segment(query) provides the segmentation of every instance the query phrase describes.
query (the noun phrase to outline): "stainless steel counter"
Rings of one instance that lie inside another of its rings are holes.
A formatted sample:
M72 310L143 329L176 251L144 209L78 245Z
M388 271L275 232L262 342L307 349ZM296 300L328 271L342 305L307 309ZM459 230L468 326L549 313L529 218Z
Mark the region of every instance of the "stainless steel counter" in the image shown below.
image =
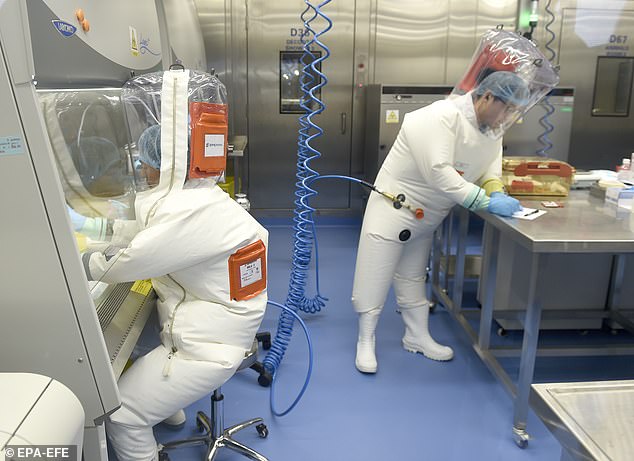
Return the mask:
M608 381L565 383L533 384L531 396L531 406L562 445L562 460L626 461L634 458L634 380Z
M559 198L552 197L537 199L526 197L518 197L524 207L544 209L540 201L553 199L563 204L564 208L548 208L546 214L532 221L509 218L503 218L484 212L478 213L485 221L494 225L531 251L535 252L580 253L590 252L611 253L634 253L634 216L626 209L618 209L614 206L604 205L603 201L589 195L588 191L572 190L569 197Z
M482 273L487 276L480 297L482 308L479 312L478 332L471 326L462 307L462 294L464 283L466 237L468 228L469 211L457 206L454 212L458 217L456 260L452 299L448 295L448 279L446 273L441 285L440 256L443 251L448 255L452 238L452 220L447 219L434 239L432 263L432 300L441 302L468 334L475 351L514 399L513 437L520 448L527 447L529 437L526 431L530 389L533 378L543 306L543 295L537 287L542 286L550 258L559 253L601 253L614 255L608 310L600 313L634 332L634 325L619 310L626 254L634 253L634 216L627 211L605 205L585 191L572 191L569 197L557 200L564 204L563 208L548 209L548 213L532 221L498 217L484 212L478 214L485 220L485 244L490 250L483 261ZM493 321L493 295L496 291L499 249L502 236L515 242L529 250L530 254L525 268L526 274L527 293L525 309L516 314L524 329L522 346L520 350L490 346ZM634 355L634 347L630 346L581 347L540 348L540 353L551 356ZM500 364L498 357L512 357L520 355L520 370L517 385ZM521 199L525 207L541 208L541 198ZM550 311L546 314L551 317L558 313Z

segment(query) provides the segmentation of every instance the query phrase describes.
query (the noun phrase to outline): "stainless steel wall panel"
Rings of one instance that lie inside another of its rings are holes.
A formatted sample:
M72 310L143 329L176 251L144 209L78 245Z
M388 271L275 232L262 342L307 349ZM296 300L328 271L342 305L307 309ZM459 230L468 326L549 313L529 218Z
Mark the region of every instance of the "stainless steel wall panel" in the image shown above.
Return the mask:
M434 0L422 2L413 0L358 0L345 5L329 3L324 10L334 12L334 29L324 38L333 53L325 69L330 82L323 95L331 113L336 111L331 106L344 100L352 106L352 147L347 147L342 162L349 162L351 174L359 175L363 162L365 127L365 86L377 83L440 85L453 85L463 76L482 32L499 24L512 31L517 23L518 0ZM270 133L295 132L297 127L296 120L266 111L276 106L278 53L282 49L291 27L300 28L299 14L305 5L300 1L267 3L251 0L194 0L199 11L209 66L214 67L228 88L230 108L230 131L245 135L249 124L249 149L242 167L261 167L262 171L248 173L258 185L250 192L259 196L290 195L282 202L291 203L291 153L282 154L277 145L295 145L290 136L277 144L272 143L281 138ZM569 12L584 9L600 13L608 9L618 16L618 24L630 24L634 1L552 0L551 6L556 18L552 28L557 33L554 45L562 65L560 86L576 87L571 162L578 167L600 166L610 169L625 154L632 150L634 131L624 125L629 118L607 121L590 115L597 52L586 57L587 46L578 37L571 22L578 18ZM533 36L541 48L545 42L544 2L540 2L540 20ZM318 168L320 172L344 171L339 163L323 159ZM339 147L338 120L326 131L325 138L333 140ZM267 158L266 163L248 158L266 147L269 151L260 159ZM534 134L535 140L542 132L538 127ZM568 157L558 151L557 158ZM337 58L344 64L335 67ZM634 32L626 32L631 39ZM254 208L260 207L255 199Z
M593 97L598 56L615 55L634 56L634 49L627 43L622 45L609 43L612 36L621 36L634 37L634 4L628 1L630 9L594 9L564 8L559 36L558 58L561 68L561 84L575 86L577 90L569 159L572 164L579 168L605 168L612 169L634 150L634 115L630 101L629 117L597 117L592 114Z
M423 6L419 0L378 0L376 16L376 43L374 69L374 83L416 84L425 83L441 83L445 81L445 63L448 45L449 3L445 0L426 0Z
M207 67L205 53L205 47L203 42L201 26L196 6L193 0L162 0L166 18L170 46L174 59L180 60L185 67L197 70L206 71Z
M366 115L366 110L368 85L372 77L370 71L371 67L373 47L371 39L371 30L374 23L371 19L376 15L372 14L376 5L376 0L357 0L354 22L354 76L352 117L351 124L352 133L351 162L351 175L360 178L364 173L364 163L366 155L365 149ZM358 192L358 186L351 186L351 208L357 210L362 209L361 196Z
M226 14L224 1L204 0L195 0L195 7L197 11L203 42L205 52L206 70L214 69L215 72L227 88L229 98L229 107L232 108L231 99L233 92L231 88L230 80L227 70L227 64L228 44L226 39L227 33L227 23L230 19L230 15Z
M516 20L518 4L517 0L479 0L477 3L477 20L475 33L476 37L476 44L480 37L489 29L494 28L498 25L502 25L506 30L515 30L516 26Z
M299 14L306 8L304 2L296 0L290 3L273 3L260 0L249 0L247 4L248 38L248 82L249 192L253 208L289 210L293 208L295 182L298 121L298 114L279 114L279 72L280 52L287 50L301 50L298 33L303 27ZM333 27L321 40L335 52L321 64L329 82L321 91L321 98L327 107L323 114L313 119L326 133L312 144L323 156L311 164L322 174L350 174L350 120L352 103L354 3L331 3L323 10L333 21ZM320 208L332 208L347 209L349 205L349 183L341 181L324 181L315 185L320 195L311 203ZM325 26L324 20L314 20L313 27L319 31ZM345 130L341 125L345 118Z
M477 44L477 39L475 31L478 20L478 15L474 13L474 6L473 1L467 0L451 0L450 5L448 43L446 57L446 77L444 81L434 83L441 83L452 85L461 79L470 63L474 50Z

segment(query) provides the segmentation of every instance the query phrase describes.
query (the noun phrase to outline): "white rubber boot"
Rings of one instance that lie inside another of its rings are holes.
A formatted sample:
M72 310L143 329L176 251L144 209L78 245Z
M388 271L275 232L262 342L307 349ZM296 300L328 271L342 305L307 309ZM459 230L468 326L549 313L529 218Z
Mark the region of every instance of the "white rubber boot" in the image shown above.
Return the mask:
M377 362L375 352L375 330L381 311L380 309L373 309L373 310L359 314L359 330L355 363L356 368L361 372L366 373L376 373L377 369Z
M163 423L172 428L177 429L181 428L185 425L186 419L186 415L184 409L179 409L176 413L162 421Z
M441 345L434 341L429 332L428 326L429 306L426 304L421 307L409 308L402 308L401 313L405 326L405 334L402 341L403 347L410 352L419 352L429 359L440 361L448 361L452 359L454 355L453 351L450 347Z

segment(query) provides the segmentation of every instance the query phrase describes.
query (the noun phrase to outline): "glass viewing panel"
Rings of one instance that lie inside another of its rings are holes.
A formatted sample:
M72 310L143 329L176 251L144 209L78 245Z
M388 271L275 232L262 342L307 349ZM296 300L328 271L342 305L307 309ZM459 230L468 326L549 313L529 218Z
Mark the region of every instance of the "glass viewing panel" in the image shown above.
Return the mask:
M73 209L84 216L130 219L134 216L133 206L134 194L134 173L131 161L131 153L136 146L129 142L130 136L123 109L120 89L99 89L97 90L46 90L38 91L41 107L67 204Z
M280 87L280 114L294 114L303 113L306 111L300 106L302 94L301 81L303 68L310 65L310 62L302 62L304 51L280 51L280 67L279 71ZM312 77L309 88L312 87L320 82L319 76L309 67L308 79ZM313 51L314 59L319 59L321 56L321 51ZM321 88L314 93L317 98L321 99ZM316 68L321 72L321 62L317 62ZM308 107L312 107L314 102L310 101Z
M629 110L634 70L634 57L599 56L597 62L597 66L593 101L592 116L601 116L624 117L629 116Z
M38 90L39 102L53 152L58 175L64 192L67 208L79 251L83 252L94 247L98 248L113 241L114 223L134 223L135 176L134 159L139 154L135 142L131 142L130 126L138 123L125 113L119 88L90 89ZM96 306L115 288L108 286L102 282L92 281L88 283Z

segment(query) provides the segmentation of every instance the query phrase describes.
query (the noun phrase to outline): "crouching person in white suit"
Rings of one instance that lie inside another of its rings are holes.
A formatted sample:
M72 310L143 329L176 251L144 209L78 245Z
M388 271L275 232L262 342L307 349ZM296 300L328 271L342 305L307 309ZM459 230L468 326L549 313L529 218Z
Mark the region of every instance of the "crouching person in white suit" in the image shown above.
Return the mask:
M162 77L160 125L150 126L139 139L140 158L149 189L138 193L135 204L136 221L113 222L113 246L98 252L87 251L81 256L89 279L112 283L150 279L158 297L157 307L161 331L161 345L136 361L118 380L122 406L111 415L107 424L107 434L119 461L156 461L159 455L152 427L181 409L202 398L227 381L234 373L251 347L266 308L266 263L267 231L210 179L190 181L197 187L188 187L188 84L192 84L189 71L167 71Z

